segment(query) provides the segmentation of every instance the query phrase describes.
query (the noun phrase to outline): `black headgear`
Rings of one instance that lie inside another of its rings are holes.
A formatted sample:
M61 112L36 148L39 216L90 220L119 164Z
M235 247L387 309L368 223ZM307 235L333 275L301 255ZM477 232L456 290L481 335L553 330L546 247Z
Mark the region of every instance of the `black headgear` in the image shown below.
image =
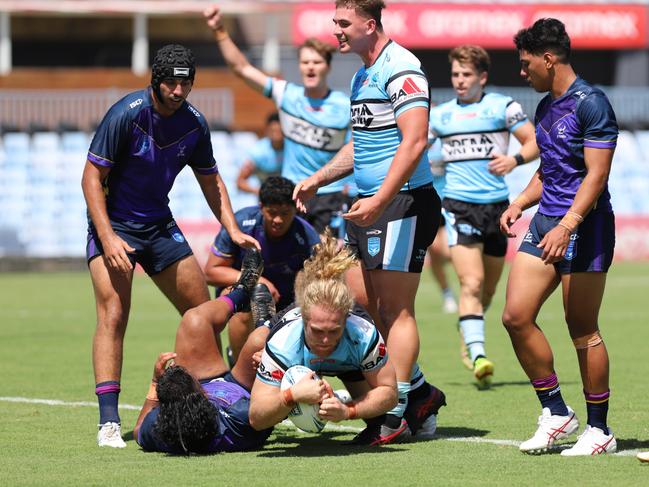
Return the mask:
M159 100L162 99L160 91L160 84L164 79L171 78L186 78L193 81L195 74L195 59L191 50L181 45L175 44L171 44L165 46L158 50L153 61L152 70L151 84L154 91Z

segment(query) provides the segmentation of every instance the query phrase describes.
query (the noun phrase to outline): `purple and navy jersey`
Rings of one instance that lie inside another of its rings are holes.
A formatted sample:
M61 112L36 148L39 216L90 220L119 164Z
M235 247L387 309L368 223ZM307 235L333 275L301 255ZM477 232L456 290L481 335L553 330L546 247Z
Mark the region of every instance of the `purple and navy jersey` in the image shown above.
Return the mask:
M154 110L150 88L127 95L111 107L98 127L89 149L88 160L95 165L112 168L105 183L108 217L139 222L153 222L171 216L168 196L177 175L187 164L199 174L214 174L219 171L213 156L209 129L203 115L186 101L172 116L165 117Z
M607 97L601 90L589 84L581 78L577 78L563 95L555 100L548 94L538 105L535 117L536 139L540 152L543 189L539 207L539 213L549 216L563 216L572 204L576 193L587 172L584 160L584 148L612 149L616 147L618 128L615 115ZM607 185L597 200L595 208L605 211L612 211Z
M250 393L231 378L227 376L201 385L217 412L217 434L207 449L207 453L243 451L260 447L271 433L272 428L259 431L254 430L249 423L249 409ZM147 414L142 423L138 435L138 443L144 450L171 453L183 453L183 451L169 446L158 437L156 431L156 423L159 413L159 408L155 407Z
M294 283L296 274L303 268L303 263L312 255L314 246L321 241L319 236L312 226L302 218L296 216L288 232L280 240L271 240L266 236L263 225L263 216L259 206L242 208L234 214L239 227L243 233L253 236L261 245L261 253L264 263L264 270L262 276L273 283L281 295L280 304L281 308L294 300ZM233 242L227 231L223 227L216 237L211 249L214 254L224 258L233 259L233 268L240 269L243 257L243 250Z

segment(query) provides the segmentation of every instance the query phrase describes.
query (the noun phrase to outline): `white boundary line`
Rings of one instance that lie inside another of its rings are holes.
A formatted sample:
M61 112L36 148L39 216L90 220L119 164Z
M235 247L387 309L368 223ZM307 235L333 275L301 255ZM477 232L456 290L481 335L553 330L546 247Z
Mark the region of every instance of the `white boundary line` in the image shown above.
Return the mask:
M28 404L35 404L51 406L78 407L98 407L97 402L79 401L73 402L51 399L43 399L20 397L0 397L0 402L6 402ZM495 439L476 437L452 437L437 435L434 440L439 440L472 443L482 443L506 446L518 447L521 442L516 440L499 439ZM361 428L328 423L324 428L328 430L357 433L361 431ZM630 449L615 453L616 456L634 456L642 450L636 449ZM120 404L118 408L126 410L140 410L141 406L125 404ZM303 434L303 432L293 426L289 420L284 420L281 425L295 428L298 433Z

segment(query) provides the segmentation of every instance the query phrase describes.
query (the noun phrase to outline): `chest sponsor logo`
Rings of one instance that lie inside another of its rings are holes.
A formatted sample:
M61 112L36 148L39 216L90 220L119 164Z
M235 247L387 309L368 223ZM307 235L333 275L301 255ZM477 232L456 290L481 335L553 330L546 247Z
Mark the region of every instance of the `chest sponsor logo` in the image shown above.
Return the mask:
M450 161L468 159L488 159L492 157L493 152L496 147L496 141L492 134L467 134L448 137L443 139L443 148L445 156L445 160Z
M351 122L354 127L362 126L365 127L369 127L374 119L374 115L366 103L361 105L352 107L351 112Z
M338 150L344 145L346 129L339 129L317 126L307 121L282 112L280 116L282 128L285 135L289 138L299 143L315 149L332 151Z
M256 223L256 219L245 219L247 220L243 220L241 225L244 226L254 226Z
M376 256L379 253L380 249L381 241L380 237L370 237L367 242L367 246L368 252L372 257Z
M142 104L143 103L143 99L139 98L141 99L138 99L129 104L129 108L132 109Z
M379 235L383 232L381 230L377 229L372 229L367 231L366 230L366 235Z

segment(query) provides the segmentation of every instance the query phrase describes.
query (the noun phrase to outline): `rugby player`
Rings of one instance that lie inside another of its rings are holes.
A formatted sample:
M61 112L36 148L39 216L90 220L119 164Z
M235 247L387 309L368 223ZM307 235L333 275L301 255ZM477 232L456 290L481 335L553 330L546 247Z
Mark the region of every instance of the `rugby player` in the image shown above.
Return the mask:
M218 7L212 6L205 10L204 14L208 27L213 30L215 39L221 53L232 71L254 89L274 101L279 111L281 128L285 138L284 160L281 175L296 183L312 174L326 163L350 139L349 99L344 93L330 89L327 84L327 76L330 72L333 47L315 39L309 39L298 47L299 69L303 84L299 85L269 76L252 66L230 37L223 24L221 12ZM335 221L341 221L335 216L348 208L355 190L352 178L346 178L321 188L306 209L306 218L320 234Z
M234 213L238 225L244 233L253 237L260 242L264 268L259 282L267 286L278 309L283 309L294 301L294 283L297 272L302 269L304 261L311 256L315 244L319 242L319 236L310 224L296 214L296 207L292 197L294 185L291 181L280 176L274 176L267 179L260 188L260 206L244 208ZM217 294L232 285L238 279L244 254L223 228L215 238L204 270L208 284L217 286ZM241 349L253 327L250 313L242 312L234 315L228 324L229 346L232 352L232 363L236 360Z
M427 249L433 241L440 223L440 200L432 184L432 176L425 151L428 144L428 114L429 106L428 83L417 57L387 37L381 22L381 12L386 4L380 0L340 0L335 2L334 29L342 53L357 53L364 64L351 81L351 93L353 141L347 143L329 163L310 177L296 185L295 196L299 208L314 195L318 188L353 173L359 192L359 197L344 216L348 222L347 243L359 257L371 310L378 309L380 331L385 338L398 381L399 403L386 417L381 434L389 438L397 432L427 435L427 425L421 424L430 418L430 431L434 431L435 413L445 403L443 393L426 382L416 363L419 350L419 337L414 312L414 302ZM418 420L410 425L403 417L410 409L418 412Z
M576 350L586 404L587 424L575 445L561 452L562 456L592 455L616 452L616 440L607 423L609 396L609 357L599 329L598 315L604 293L607 272L612 261L615 241L615 224L607 183L618 134L615 114L605 94L576 75L570 63L570 40L563 23L556 19L542 18L529 27L518 32L514 39L521 62L521 75L538 92L549 92L538 105L535 117L536 137L541 157L541 165L523 191L502 214L500 221L501 230L511 237L515 235L511 227L525 209L539 205L515 257L508 279L503 322L510 336L514 350L538 397L542 410L536 433L520 445L521 451L529 453L541 452L553 447L554 443L576 432L580 426L575 413L564 401L554 368L552 348L536 321L540 308L553 291L561 284L565 319Z
M451 67L451 83L458 97L433 108L430 113L430 134L442 141L442 155L446 170L446 181L442 205L451 259L460 283L459 314L459 330L463 339L462 348L463 362L471 369L480 389L489 387L495 365L487 357L485 349L485 329L484 314L491 302L503 269L508 240L499 230L499 218L508 205L508 189L503 177L517 166L535 159L538 153L535 141L534 128L518 103L508 96L485 91L490 63L489 55L481 46L463 45L451 50L448 57ZM510 132L522 145L519 154L507 155Z
M194 56L190 50L180 45L166 45L157 52L152 67L151 85L146 89L128 94L110 108L98 128L90 146L82 180L82 186L89 213L87 260L95 294L97 322L93 343L93 362L100 417L97 441L100 446L123 448L118 410L124 338L130 309L133 270L137 261L181 314L209 299L209 294L202 271L168 207L168 194L178 173L187 165L191 167L211 209L237 246L259 247L254 238L241 232L236 223L228 196L213 156L209 129L203 115L185 100L192 88L195 74Z

